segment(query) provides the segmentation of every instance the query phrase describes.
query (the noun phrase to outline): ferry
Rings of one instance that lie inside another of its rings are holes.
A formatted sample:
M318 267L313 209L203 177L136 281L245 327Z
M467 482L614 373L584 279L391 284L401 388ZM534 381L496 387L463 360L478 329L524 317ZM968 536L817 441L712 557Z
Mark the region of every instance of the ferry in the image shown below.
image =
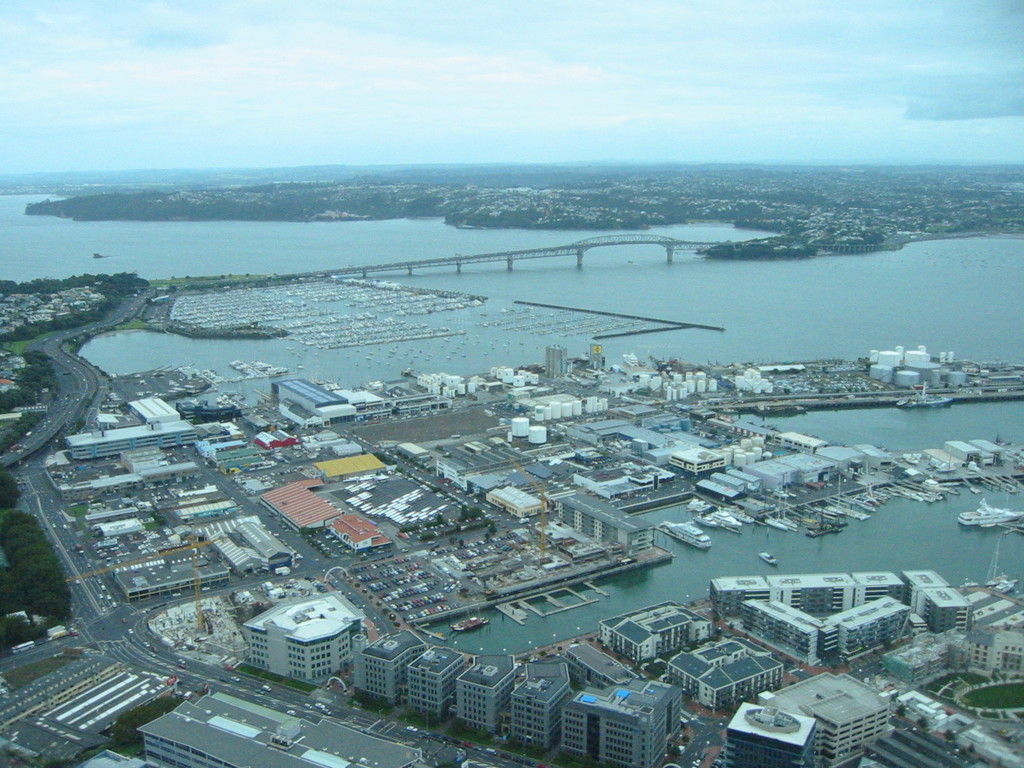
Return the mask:
M478 617L471 617L450 625L451 629L456 632L462 632L474 630L489 624L489 619Z
M958 521L961 525L989 527L1002 523L1013 522L1020 519L1024 513L990 506L984 498L976 511L963 511L958 517Z
M765 551L766 552L760 552L758 557L768 564L772 566L778 566L778 560L775 556L770 553Z

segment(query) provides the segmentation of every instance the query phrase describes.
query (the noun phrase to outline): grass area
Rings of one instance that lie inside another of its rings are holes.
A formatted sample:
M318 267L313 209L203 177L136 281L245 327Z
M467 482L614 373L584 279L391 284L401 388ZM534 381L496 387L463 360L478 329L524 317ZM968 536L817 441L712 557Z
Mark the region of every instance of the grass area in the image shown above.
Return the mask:
M20 355L24 354L25 348L30 344L36 341L41 340L58 333L58 331L53 331L44 333L32 338L18 341L9 341L3 343L4 348L13 354Z
M199 289L228 284L242 284L257 281L261 281L277 276L260 274L248 274L242 275L232 274L213 276L191 276L154 279L150 280L150 286L158 290L166 290L172 288L192 288Z
M121 324L111 329L112 331L141 330L148 329L149 325L147 322L140 319L134 319L134 320Z
M12 689L18 689L45 675L55 671L75 660L75 656L60 655L18 667L4 674L5 678Z
M241 664L235 668L236 672L290 687L307 693L316 690L319 686L302 681L292 679L264 670L257 668L247 664Z
M988 686L970 692L963 697L963 702L968 706L979 708L994 709L1024 708L1024 682L1015 682Z
M958 688L961 683L970 686L979 685L988 682L989 678L980 674L965 672L945 675L934 680L927 686L927 690L932 693L938 693L951 684Z
M78 517L82 517L87 513L88 509L88 505L85 503L79 503L69 507L69 511L73 516Z

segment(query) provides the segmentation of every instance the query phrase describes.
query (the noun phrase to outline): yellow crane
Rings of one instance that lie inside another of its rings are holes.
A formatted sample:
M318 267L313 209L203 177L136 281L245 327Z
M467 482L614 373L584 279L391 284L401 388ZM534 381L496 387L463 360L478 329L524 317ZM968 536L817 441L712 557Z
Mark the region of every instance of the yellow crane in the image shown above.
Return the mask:
M86 572L66 578L66 582L73 582L121 569L165 558L169 555L191 551L192 555L193 575L193 589L195 602L196 620L196 627L199 632L205 631L204 616L201 603L201 580L198 561L199 549L213 544L223 537L218 537L200 541L193 535L189 535L189 544L176 547L143 557L123 562Z
M547 533L548 507L549 501L545 486L524 469L516 459L510 457L510 461L515 468L523 475L538 494L541 502L541 510L538 524L539 536L539 549L542 557L546 555L547 545Z

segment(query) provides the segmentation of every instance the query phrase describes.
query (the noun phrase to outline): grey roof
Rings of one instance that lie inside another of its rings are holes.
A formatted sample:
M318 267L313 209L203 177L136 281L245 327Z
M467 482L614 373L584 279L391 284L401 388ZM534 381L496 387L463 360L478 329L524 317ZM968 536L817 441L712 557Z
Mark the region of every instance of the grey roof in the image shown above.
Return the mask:
M515 666L514 658L509 655L479 655L471 666L459 675L458 680L489 688L494 687L499 684L507 677L513 673Z
M543 702L551 702L562 698L569 690L569 677L567 665L564 661L550 661L546 660L529 663L525 667L525 677L514 690L513 697L519 699L527 699Z
M839 724L851 722L889 710L889 702L872 688L847 675L834 675L830 673L823 673L777 691L772 700L772 705L791 712L799 712Z
M223 694L217 694L182 704L173 711L139 728L144 735L156 737L215 756L229 766L245 766L249 768L310 768L310 764L347 768L348 763L369 768L405 768L420 759L419 750L383 740L327 719L314 722L291 716Z
M387 660L393 660L412 649L425 647L425 643L410 631L404 630L398 633L384 636L373 643L365 647L362 652L364 655Z
M440 672L456 664L461 665L465 661L462 653L449 647L440 646L438 647L431 647L409 664L409 668L417 668L436 673Z
M627 667L598 649L586 643L581 643L569 647L564 654L572 661L586 668L595 674L618 683L624 683L638 676Z
M655 523L631 517L617 508L600 500L580 494L575 494L559 500L561 504L600 520L604 524L631 533L653 528Z

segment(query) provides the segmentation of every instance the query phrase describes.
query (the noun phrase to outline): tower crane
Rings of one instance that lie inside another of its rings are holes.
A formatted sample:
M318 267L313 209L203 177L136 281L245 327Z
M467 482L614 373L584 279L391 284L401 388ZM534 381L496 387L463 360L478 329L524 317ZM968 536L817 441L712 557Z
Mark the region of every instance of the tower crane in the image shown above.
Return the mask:
M513 466L523 475L538 494L541 502L541 510L538 524L539 536L539 550L542 557L546 555L547 547L547 533L548 511L549 500L546 489L539 479L535 479L531 474L526 471L516 459L510 457L509 459Z

